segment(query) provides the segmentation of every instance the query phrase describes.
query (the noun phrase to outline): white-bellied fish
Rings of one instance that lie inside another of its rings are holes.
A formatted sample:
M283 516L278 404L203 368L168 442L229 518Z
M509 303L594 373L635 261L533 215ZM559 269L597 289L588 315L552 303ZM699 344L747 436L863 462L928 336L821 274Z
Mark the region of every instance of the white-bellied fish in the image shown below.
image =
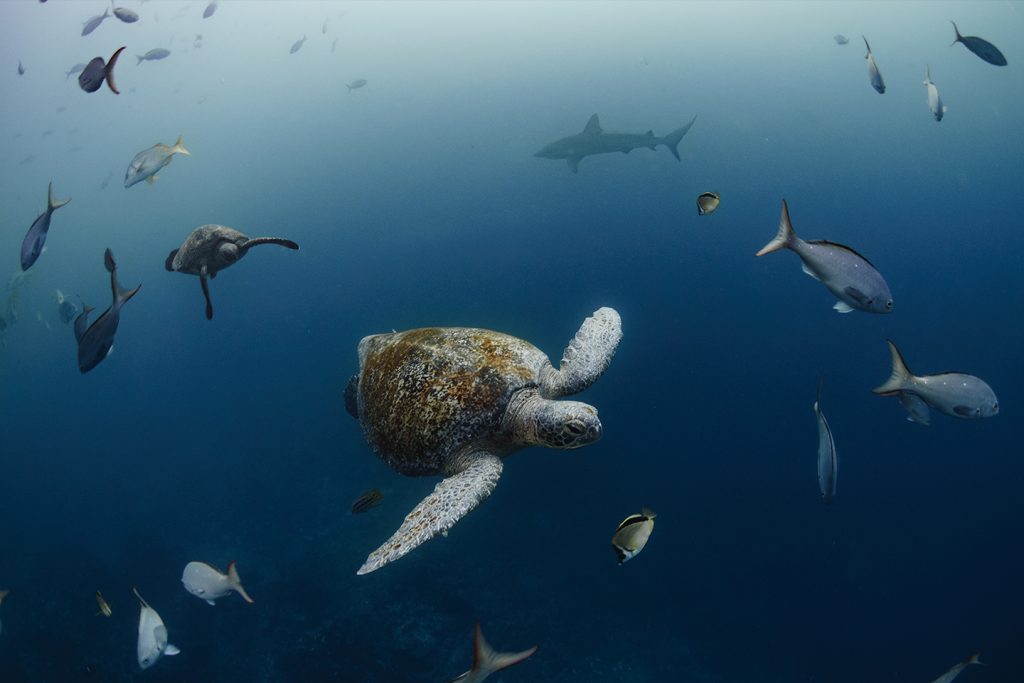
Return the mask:
M211 605L215 605L215 600L226 596L232 592L236 592L248 603L254 603L253 599L247 594L241 583L236 566L236 562L232 561L228 565L226 574L221 572L214 567L204 562L192 561L186 565L181 580L186 590L193 595L204 600Z
M803 271L826 286L839 300L833 307L838 312L847 313L855 309L875 313L891 313L894 306L891 293L885 280L868 260L849 247L825 240L804 241L797 236L792 227L787 202L783 199L779 227L776 237L755 254L759 256L783 249L790 249L800 257Z
M162 48L154 48L142 55L137 55L137 65L140 65L144 61L154 61L161 60L167 57L171 54L169 50Z
M121 309L141 288L141 284L131 291L121 287L117 280L117 268L111 250L107 248L104 255L105 266L110 274L113 299L111 306L87 328L89 314L93 309L87 305L75 322L74 329L78 346L78 363L80 372L84 374L94 368L108 356L112 350L114 338L118 327Z
M368 81L364 79L357 79L352 82L347 84L346 86L349 92L353 90L362 88L367 85Z
M299 51L302 47L307 38L304 34L303 38L293 43L290 49L290 54L294 54Z
M82 36L88 35L92 32L102 23L104 19L110 16L107 8L105 8L104 13L101 15L94 16L83 23L83 27L81 33Z
M696 201L697 203L698 215L708 215L714 212L719 207L720 201L720 196L714 192L706 192L699 195Z
M644 549L654 528L655 513L647 508L642 508L641 513L630 515L619 524L613 537L611 543L616 554L620 565L634 557Z
M830 504L835 497L838 469L837 453L833 436L827 421L821 410L820 403L822 381L819 380L816 398L813 408L817 421L819 441L817 455L817 474L820 493L825 504Z
M954 41L951 46L959 42L965 45L969 50L988 63L998 66L1006 66L1007 62L1006 58L996 46L984 39L974 36L962 36L959 31L955 22L950 21L954 27L956 36Z
M217 0L211 0L205 8L203 12L202 17L204 19L211 17L216 12L218 5Z
M931 80L930 75L930 67L926 64L926 77L922 84L926 85L928 105L936 121L941 121L947 109L943 102L936 86Z
M953 666L946 672L931 683L951 683L964 669L973 664L984 664L980 660L980 653L975 653L965 660Z
M101 615L108 618L112 616L112 610L110 605L104 598L98 589L95 594L96 600L100 611L97 614L97 616Z
M103 58L98 56L92 59L85 67L79 75L78 80L81 89L88 93L94 92L100 88L105 80L110 90L116 94L120 94L114 81L113 69L120 55L126 47L122 46L114 52L108 61L104 62Z
M995 393L987 383L975 376L957 372L949 372L915 377L908 368L899 349L891 340L887 340L892 359L891 377L883 384L873 390L877 395L901 397L905 394L913 394L929 406L949 416L965 419L973 419L991 417L999 414L999 404ZM913 421L922 422L909 410Z
M154 664L163 655L173 656L179 654L180 650L168 641L168 631L160 616L140 595L135 586L132 590L140 602L140 613L138 629L137 654L137 660L141 669L145 670Z
M126 189L139 182L144 180L151 184L158 180L156 173L169 164L175 154L191 156L191 152L184 147L183 136L179 135L178 139L171 147L162 143L158 143L136 154L126 171L124 185Z
M867 50L865 57L867 61L867 65L870 83L873 88L880 94L885 94L886 86L875 61L866 37L862 36L864 40Z
M22 244L20 257L21 267L23 271L31 267L43 252L53 212L67 204L72 199L60 200L55 199L52 189L52 180L48 187L48 193L47 208L34 221L27 232Z
M122 7L115 7L113 11L114 16L124 23L134 23L139 20L139 16L137 13L130 9Z
M848 38L841 34L834 34L834 40L837 45L844 45L848 44L849 40Z
M9 595L10 591L8 590L0 590L0 604L1 606L5 598ZM3 628L2 621L0 621L0 634L4 633L3 632Z
M480 683L494 673L524 661L535 653L539 647L534 646L524 651L514 653L498 652L491 647L484 638L478 622L474 629L474 660L472 669L452 680L448 683Z

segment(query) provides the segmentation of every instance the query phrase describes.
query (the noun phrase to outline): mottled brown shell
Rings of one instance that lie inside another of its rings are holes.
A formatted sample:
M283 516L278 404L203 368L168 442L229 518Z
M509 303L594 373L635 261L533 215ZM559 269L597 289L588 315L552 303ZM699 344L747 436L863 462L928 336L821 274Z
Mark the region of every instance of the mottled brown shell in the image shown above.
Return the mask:
M510 399L518 390L536 385L540 368L549 364L547 357L536 347L516 337L477 328L423 328L409 331L365 337L359 345L360 369L357 398L359 418L369 442L381 458L393 469L403 474L416 476L444 473L446 460L469 445L481 446L500 454L517 448L510 436L502 431L502 419Z

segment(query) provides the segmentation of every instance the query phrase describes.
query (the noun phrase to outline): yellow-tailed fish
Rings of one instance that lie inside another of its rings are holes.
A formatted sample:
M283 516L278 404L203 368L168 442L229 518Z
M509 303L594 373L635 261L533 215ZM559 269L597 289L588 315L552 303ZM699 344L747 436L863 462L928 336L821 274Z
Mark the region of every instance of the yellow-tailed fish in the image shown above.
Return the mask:
M628 516L618 526L612 540L612 546L621 564L636 556L645 546L654 528L655 513L647 508L642 508L641 513Z

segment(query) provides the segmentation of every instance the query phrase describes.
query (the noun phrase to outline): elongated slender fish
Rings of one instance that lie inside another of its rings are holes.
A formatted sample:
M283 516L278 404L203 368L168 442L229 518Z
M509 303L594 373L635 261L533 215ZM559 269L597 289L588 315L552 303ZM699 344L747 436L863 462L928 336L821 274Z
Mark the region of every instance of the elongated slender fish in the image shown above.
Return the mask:
M926 64L926 77L922 84L926 85L928 104L936 121L941 121L947 109L943 104L942 100L937 88L930 78L930 67Z
M254 602L242 586L234 560L229 563L226 574L221 572L214 567L204 562L193 561L188 563L184 569L181 581L188 592L205 601L212 606L215 600L226 596L235 591L249 604Z
M887 340L892 359L891 377L883 384L873 390L877 395L901 397L905 394L912 394L931 407L949 416L965 419L974 419L996 416L999 412L998 398L986 382L975 376L957 372L949 372L923 376L915 376L909 370L899 350L891 340ZM913 421L922 422L909 410Z
M35 219L25 236L21 249L21 266L23 271L28 270L36 261L42 253L50 226L53 212L67 204L72 199L62 200L56 200L53 194L51 181L48 187L48 194L47 207L43 213Z
M965 660L953 666L946 672L931 683L951 683L967 666L974 664L983 664L980 660L980 653L975 653Z
M167 57L171 54L169 50L162 48L154 48L142 55L137 55L137 65L140 65L144 61L154 61L161 60Z
M801 259L803 272L821 282L840 300L832 307L838 312L847 313L855 309L875 313L890 313L893 309L892 295L884 278L865 258L849 247L825 240L804 241L798 237L792 228L787 203L783 200L779 228L776 237L755 254L760 256L785 248L794 251Z
M120 94L114 82L113 69L120 55L126 47L122 46L112 54L108 62L104 63L103 58L98 56L92 59L86 66L79 75L78 80L81 89L89 93L94 92L99 89L105 80L110 90L116 94Z
M137 660L141 669L145 670L154 664L163 655L173 656L179 654L180 650L168 641L168 631L160 616L154 609L150 607L133 586L133 591L140 602L140 613L138 629L137 652Z
M110 272L113 301L111 306L87 328L89 314L93 309L87 306L75 321L74 328L78 345L78 361L80 372L84 374L94 368L108 356L112 350L114 338L118 327L121 308L141 289L141 284L129 291L121 287L117 280L117 268L110 248L105 250L104 261L106 269Z
M820 493L825 504L830 504L835 497L838 469L837 455L833 436L827 421L820 408L820 402L822 382L819 380L816 399L813 405L814 412L817 420L819 440L817 456L817 474Z
M364 513L378 506L383 498L383 494L376 487L365 492L352 502L351 509L351 514L357 514Z
M497 652L484 639L479 623L474 627L474 661L472 669L452 680L448 683L480 683L494 673L524 661L535 653L539 647L533 646L527 650L515 653Z
M862 34L867 50L866 58L870 82L873 88L880 94L884 94L886 89L883 79L873 57L870 47L866 39Z
M104 598L98 589L95 594L96 600L100 611L96 614L109 618L112 614L112 610L108 602Z
M169 164L175 154L191 156L191 152L184 147L183 136L180 135L172 147L162 143L158 143L136 154L126 171L124 185L126 189L139 182L144 180L151 184L158 180L156 173Z
M92 17L83 23L83 28L81 32L81 36L86 36L92 32L102 23L104 19L110 16L108 9L106 7L103 14Z
M634 557L642 551L649 539L654 527L655 514L647 508L642 508L641 514L631 514L619 524L613 537L611 543L620 565Z
M202 15L202 18L208 18L212 16L216 12L218 5L217 0L212 0L205 8Z
M956 36L951 46L959 42L965 45L969 50L988 63L998 66L1006 66L1007 62L1006 58L998 48L991 43L981 38L974 36L962 36L959 31L955 23L951 21L954 27Z
M290 50L290 54L294 54L299 51L302 47L307 38L304 34L303 38L297 41L291 46Z
M362 87L366 86L368 81L364 79L358 79L346 85L350 93L353 90L362 88Z

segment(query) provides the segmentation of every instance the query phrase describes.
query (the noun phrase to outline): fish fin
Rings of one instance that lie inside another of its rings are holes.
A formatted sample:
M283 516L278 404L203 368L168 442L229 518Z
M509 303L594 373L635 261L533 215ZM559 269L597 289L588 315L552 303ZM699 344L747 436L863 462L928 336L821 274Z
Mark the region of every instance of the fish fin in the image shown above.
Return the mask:
M110 273L114 274L116 271L116 263L111 250L107 248L104 254L104 261L105 267L108 271Z
M115 305L116 304L122 305L132 298L141 288L141 284L132 290L128 290L120 286L117 280L116 273L117 267L114 258L110 249L105 249L104 262L107 269L111 274L111 285Z
M146 182L150 184L154 184L158 179L157 175L152 175L146 178Z
M177 655L181 652L179 648L172 644L168 643L165 648L163 652L164 655L173 656Z
M474 663L470 673L481 673L480 680L495 672L508 668L523 661L531 656L538 650L537 645L525 651L515 653L497 652L490 646L484 638L479 623L474 626Z
M862 39L864 40L866 46L867 52L865 56L865 59L869 58L871 54L871 49L865 36L862 35Z
M974 653L968 658L964 661L964 664L969 665L976 664L981 665L985 665L985 663L980 661L980 653Z
M954 27L955 32L956 36L954 41L950 46L954 45L958 42L962 42L962 36L959 31L956 24L951 19L951 23Z
M71 201L71 197L65 200L59 200L55 199L52 189L52 180L48 187L48 210L52 212L53 211L64 206Z
M113 69L120 55L126 48L122 46L113 53L104 68L104 73L106 82L110 90L119 96L120 93L115 84Z
M598 114L594 113L589 119L583 130L583 134L598 134L602 132L602 130L600 126Z
M578 166L583 157L570 157L567 159L567 163L571 172L575 174L578 173Z
M850 286L844 288L844 293L845 293L860 304L864 306L868 305L870 302L870 298L857 288Z
M254 601L246 592L241 583L237 570L235 561L229 562L227 574L231 582L233 587L246 602L252 604Z
M842 314L849 313L855 310L850 305L842 301L838 301L833 305L833 309Z
M966 406L958 405L953 408L955 414L961 417L971 417L975 415L976 411Z
M946 113L948 110L948 106L945 106L944 104L942 111L944 113Z
M284 238L270 237L261 237L247 240L244 245L244 249L248 250L250 247L266 244L272 244L285 247L292 250L298 250L299 246L296 242Z
M139 600L142 605L149 608L148 604L142 597L139 593L136 586L133 585L132 590L135 595Z
M191 152L184 147L183 136L180 134L177 140L171 149L171 153L181 154L191 156Z
M180 249L176 248L170 252L168 256L165 261L165 269L172 272L174 271L173 264L174 259Z
M805 262L801 261L801 267L803 272L816 280L820 281L820 277L815 273L811 269Z
M696 121L696 114L686 125L673 131L663 138L660 142L665 145L677 160L681 161L678 151L678 146L681 140Z
M212 320L213 314L213 308L209 293L208 281L205 273L200 275L200 281L206 304L205 312L207 320Z
M656 513L651 510L652 509L645 507L641 507L641 514L645 517L649 519L653 519L656 517Z
M437 484L433 492L421 501L406 517L399 529L383 544L371 553L356 574L361 575L374 571L401 557L454 525L490 495L499 480L503 467L501 459L492 452L478 450L467 455L461 461L466 464L461 471L451 474Z
M212 600L208 599L204 600L211 606L215 606L216 603Z
M777 234L773 239L754 255L761 256L785 248L789 248L796 238L796 234L793 230L790 219L787 202L783 198L779 226Z
M886 340L892 356L892 365L891 374L889 378L886 382L872 390L875 394L884 395L894 395L901 391L915 378L906 365L901 353L897 347L891 340Z
M141 64L142 60L143 62L145 58L142 56L138 56L137 54L137 66Z

